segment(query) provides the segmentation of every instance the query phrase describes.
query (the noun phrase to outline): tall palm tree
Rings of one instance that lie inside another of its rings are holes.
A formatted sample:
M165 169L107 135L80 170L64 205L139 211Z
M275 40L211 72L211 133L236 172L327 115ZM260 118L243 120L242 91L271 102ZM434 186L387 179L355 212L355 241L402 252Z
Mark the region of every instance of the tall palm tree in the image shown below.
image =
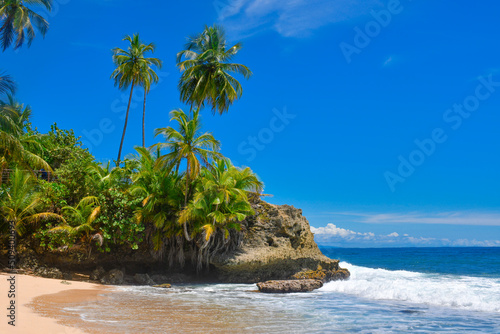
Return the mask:
M39 222L44 219L54 219L65 222L63 217L54 213L46 212L38 212L41 206L42 193L36 191L34 186L36 179L29 173L16 169L11 176L9 185L6 193L0 202L0 216L6 221L14 222L17 231L19 235L24 234L27 225Z
M0 73L0 95L7 94L14 94L16 89L16 87L15 83L12 78L4 73Z
M111 76L118 88L123 90L131 87L124 127L117 159L117 165L120 165L121 154L127 126L131 102L134 88L139 85L146 87L157 78L156 74L151 68L152 64L161 68L161 61L156 58L146 58L145 55L148 52L154 52L155 48L154 44L143 44L138 34L134 34L132 37L126 36L123 40L131 43L126 51L120 48L113 49L113 60L116 66Z
M194 180L199 175L202 165L206 166L210 164L210 160L219 156L220 142L215 139L211 133L201 133L201 121L199 117L199 109L195 110L190 117L183 110L180 109L171 111L171 121L176 121L180 129L177 130L171 127L161 128L155 130L155 136L164 135L166 142L155 144L158 149L166 149L170 152L159 157L157 162L157 166L171 170L175 167L177 172L182 161L186 160L185 185L185 198L184 205L187 205L190 186L190 180ZM187 224L184 224L186 239L190 240L187 230Z
M206 104L211 105L213 114L227 112L231 104L242 95L242 86L230 73L242 74L247 80L253 73L244 65L230 62L242 47L240 42L229 48L226 43L224 28L216 25L210 27L206 25L203 32L195 36L189 38L184 50L177 54L177 65L182 73L178 86L181 96L181 101L190 104L192 110L194 105L200 109Z
M142 147L145 148L145 123L146 101L147 95L150 91L152 84L157 84L159 80L158 76L154 70L150 66L146 66L145 70L142 73L140 83L144 90L143 114L142 121ZM151 59L155 59L155 64L158 69L162 68L162 61L156 58L149 58ZM154 51L154 44L153 46L153 53Z
M40 15L26 5L42 7L51 12L52 7L52 0L0 0L0 44L4 51L14 43L14 49L17 49L23 45L26 40L28 47L30 46L36 34L35 27L44 38L49 28L49 24L44 17Z

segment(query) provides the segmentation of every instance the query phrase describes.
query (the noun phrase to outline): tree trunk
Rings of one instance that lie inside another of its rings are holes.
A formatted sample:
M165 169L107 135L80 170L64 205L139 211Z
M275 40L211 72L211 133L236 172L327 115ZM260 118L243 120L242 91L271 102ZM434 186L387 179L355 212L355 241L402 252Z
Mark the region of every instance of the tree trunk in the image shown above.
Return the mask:
M184 206L187 207L188 196L189 188L189 164L186 172L186 184L185 201Z
M146 101L147 93L145 88L144 93L144 98L143 111L142 128L142 145L144 149L145 147L145 117L146 105Z
M121 154L124 140L127 126L129 113L132 97L134 87L135 83L135 78L132 82L132 86L131 88L129 100L127 110L124 126L122 136L118 154L118 156L116 164L117 168L120 164Z
M184 208L187 208L188 195L189 187L189 159L187 162L186 176L186 180L185 199ZM187 228L187 222L185 222L184 225L184 231L185 237L187 241L191 241L192 240L189 236Z

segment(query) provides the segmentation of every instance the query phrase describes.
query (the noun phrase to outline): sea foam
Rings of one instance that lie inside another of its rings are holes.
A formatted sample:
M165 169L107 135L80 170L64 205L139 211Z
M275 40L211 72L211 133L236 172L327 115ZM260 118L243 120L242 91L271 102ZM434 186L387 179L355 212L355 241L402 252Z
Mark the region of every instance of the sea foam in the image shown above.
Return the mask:
M418 273L403 270L393 271L382 269L375 269L357 266L342 261L339 266L348 269L351 273L350 279L346 281L336 281L325 284L319 291L326 292L338 292L374 300L386 300L401 301L436 306L440 306L470 310L490 312L500 312L500 279L451 275Z

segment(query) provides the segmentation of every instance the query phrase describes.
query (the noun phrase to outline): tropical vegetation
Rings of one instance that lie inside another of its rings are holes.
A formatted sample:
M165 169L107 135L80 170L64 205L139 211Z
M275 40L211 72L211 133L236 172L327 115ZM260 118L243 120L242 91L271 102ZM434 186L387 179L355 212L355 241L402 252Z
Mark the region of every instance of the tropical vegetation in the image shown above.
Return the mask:
M186 112L179 108L170 112L170 123L154 131L159 141L147 148L144 138L144 125L146 98L153 84L159 82L156 70L162 67L161 59L145 57L156 50L154 44L144 44L136 34L124 38L130 44L126 50L118 48L113 49L113 60L116 67L111 76L118 89L131 89L116 165L98 162L72 130L61 129L55 122L47 133L41 133L31 124L32 108L16 100L14 81L4 73L0 77L0 241L5 242L12 222L20 239L46 251L81 250L88 258L95 252L113 252L125 249L148 251L165 260L170 265L191 265L199 271L208 267L212 257L238 247L242 237L241 226L247 217L254 214L251 203L251 197L262 194L263 184L249 168L237 168L220 151L221 144L212 133L204 130L201 121L201 114L205 106L210 106L213 112L224 113L242 93L241 85L229 73L238 73L247 78L252 74L245 65L228 63L242 47L239 43L227 48L222 27L212 26L189 40L185 50L178 54L178 66L182 73L179 83L181 101L186 102L190 110ZM121 159L133 91L138 87L144 88L143 123L142 144L135 147L135 154ZM41 4L50 9L50 1L1 1L3 26L14 25L17 36L16 48L20 43L21 26L33 38L30 24L9 18L8 13L19 15L17 6ZM3 28L4 47L9 45L10 38ZM41 24L40 17L30 14L34 24Z

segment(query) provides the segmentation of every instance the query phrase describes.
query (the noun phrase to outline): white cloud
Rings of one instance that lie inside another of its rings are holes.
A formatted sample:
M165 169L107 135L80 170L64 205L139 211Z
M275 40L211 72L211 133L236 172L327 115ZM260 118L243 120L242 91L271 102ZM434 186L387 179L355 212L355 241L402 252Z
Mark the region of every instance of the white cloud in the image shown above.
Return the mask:
M371 232L363 233L359 232L355 232L351 230L340 228L333 224L329 224L325 227L316 228L311 226L311 230L315 235L325 237L325 239L331 238L335 238L340 239L346 241L352 241L363 240L368 241L372 240L376 238L375 234Z
M329 24L343 22L367 14L372 10L384 6L379 0L253 0L229 0L229 2L215 1L214 5L218 13L218 21L226 26L228 31L235 33L240 37L252 35L262 30L271 29L286 37L298 37L305 36L316 29Z
M449 246L478 246L489 247L500 246L500 240L487 240L481 241L475 240L461 239L452 241L445 238L440 239L438 238L414 237L407 234L400 235L399 233L395 232L385 235L377 235L371 232L358 232L351 230L338 227L331 223L326 226L316 228L311 226L311 230L315 235L315 239L318 243L327 245L361 247L362 246L368 247L377 246L426 246L430 247Z
M336 212L324 213L333 216L349 217L349 221L376 224L440 224L463 225L490 226L500 226L500 212L484 212L462 211L455 211L453 212L437 212L439 213L425 212L395 213L377 213L355 212Z
M491 247L500 247L500 240L491 240L479 241L475 239L471 240L465 239L460 239L454 241L450 243L450 245L455 246L474 247L472 246Z

